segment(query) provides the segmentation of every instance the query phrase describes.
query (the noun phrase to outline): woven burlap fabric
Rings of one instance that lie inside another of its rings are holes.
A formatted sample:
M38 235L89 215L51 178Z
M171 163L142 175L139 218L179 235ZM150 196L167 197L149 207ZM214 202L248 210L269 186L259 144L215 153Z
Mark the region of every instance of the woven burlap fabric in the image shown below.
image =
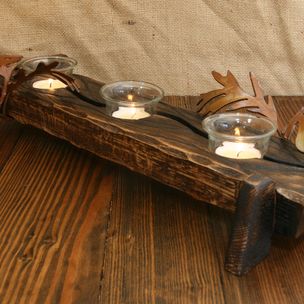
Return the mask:
M163 87L167 94L196 94L218 87L210 74L213 69L223 73L229 69L236 75L245 89L250 89L248 71L254 72L264 88L266 94L302 94L304 85L304 25L303 21L304 1L300 0L280 1L260 0L256 1L172 0L93 0L89 1L61 0L34 0L30 1L4 0L0 2L1 33L0 37L2 54L19 54L28 57L45 54L65 53L78 60L77 72L106 82L125 79L135 79L153 82Z

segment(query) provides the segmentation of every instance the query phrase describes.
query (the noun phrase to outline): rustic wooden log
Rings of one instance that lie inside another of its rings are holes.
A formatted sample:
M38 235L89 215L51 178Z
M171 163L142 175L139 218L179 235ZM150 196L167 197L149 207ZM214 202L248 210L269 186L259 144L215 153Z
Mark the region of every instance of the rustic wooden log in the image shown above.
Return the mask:
M107 117L99 92L102 83L80 76L79 81L83 93L89 98L96 101L102 106L97 107L85 102L66 90L49 91L32 89L30 83L26 83L10 95L7 106L7 115L23 123L33 125L89 151L156 179L185 192L197 199L206 201L230 210L234 210L241 182L253 173L258 172L269 177L276 183L276 187L290 201L302 205L304 192L303 185L304 177L303 168L281 164L264 160L253 160L247 161L226 159L210 153L207 148L207 141L201 129L201 117L197 114L183 109L175 108L165 104L159 105L158 112L163 115L165 113L168 118L158 115L139 121L128 121ZM275 143L269 148L273 150L273 155L279 154L281 158L284 151L279 151L280 146ZM191 128L180 122L182 121L191 124ZM292 174L292 182L289 181ZM171 118L177 117L177 120Z
M32 125L58 137L66 140L76 146L87 150L101 157L115 162L135 171L139 172L180 190L199 200L233 211L237 208L236 201L243 197L244 186L253 174L260 176L260 181L256 181L257 184L262 183L268 177L274 184L276 194L280 213L275 213L276 225L276 231L289 235L292 234L298 236L302 234L304 195L304 155L287 147L290 151L286 152L281 148L287 143L274 139L271 144L270 153L265 160L233 160L220 157L208 151L206 134L201 130L201 117L196 113L167 105L163 103L159 105L157 115L138 121L129 121L113 118L106 115L104 105L98 91L103 84L79 75L78 80L81 94L77 96L66 89L51 91L33 89L31 82L24 83L10 94L6 104L6 115L13 118L22 123ZM240 261L238 266L242 273L258 261L245 263ZM282 214L287 210L296 210L281 222ZM271 160L283 160L283 163L275 162ZM296 225L289 229L295 221ZM259 202L261 199L252 199ZM93 99L94 105L90 103Z

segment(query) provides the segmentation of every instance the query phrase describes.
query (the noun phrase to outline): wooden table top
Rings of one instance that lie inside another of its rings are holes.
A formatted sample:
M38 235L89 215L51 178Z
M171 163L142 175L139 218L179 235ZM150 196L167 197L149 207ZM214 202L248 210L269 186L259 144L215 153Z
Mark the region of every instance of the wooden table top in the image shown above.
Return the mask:
M304 244L302 240L274 239L269 257L241 279L224 271L224 258L232 223L232 213L194 200L182 193L76 148L41 131L1 118L0 126L0 303L204 303L304 303L304 290L302 284L304 277ZM283 97L280 104L287 120L290 116L290 105L304 103L304 98L298 97L291 98ZM189 107L186 98L174 97L167 99L176 105Z

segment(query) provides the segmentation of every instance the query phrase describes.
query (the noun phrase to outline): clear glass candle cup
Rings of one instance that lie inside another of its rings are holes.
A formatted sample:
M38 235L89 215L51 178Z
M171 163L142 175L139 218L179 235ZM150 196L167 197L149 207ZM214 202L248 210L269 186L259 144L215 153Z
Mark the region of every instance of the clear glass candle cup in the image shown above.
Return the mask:
M209 150L223 157L238 159L242 159L263 158L268 148L270 138L276 131L276 125L270 120L266 118L258 117L249 114L237 113L223 113L209 116L202 121L203 129L208 133L209 141Z
M104 85L101 89L100 93L106 103L106 113L110 116L121 119L134 120L139 120L151 116L155 112L158 102L163 98L164 94L163 90L154 84L140 81L119 81Z
M57 62L57 66L53 69L55 71L64 73L69 75L73 73L73 68L77 65L77 61L75 59L65 56L61 56L57 55L59 56L39 56L31 58L25 60L20 63L20 67L28 74L32 72L37 68L38 64L42 62L46 65L48 65L54 62Z
M77 65L77 61L75 59L65 56L56 56L40 56L27 59L23 61L18 66L23 69L27 75L35 71L39 63L43 63L46 65L56 62L58 64L51 70L58 72L66 74L71 75L75 66ZM66 84L57 79L51 75L45 76L40 76L34 79L31 86L35 89L42 90L52 91L66 88Z

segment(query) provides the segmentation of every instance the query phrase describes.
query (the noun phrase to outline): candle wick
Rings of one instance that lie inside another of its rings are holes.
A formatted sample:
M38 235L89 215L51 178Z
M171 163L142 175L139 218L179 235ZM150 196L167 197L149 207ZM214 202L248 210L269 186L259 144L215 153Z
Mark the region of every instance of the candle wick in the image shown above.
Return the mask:
M48 79L49 89L52 89L53 80L52 79Z

